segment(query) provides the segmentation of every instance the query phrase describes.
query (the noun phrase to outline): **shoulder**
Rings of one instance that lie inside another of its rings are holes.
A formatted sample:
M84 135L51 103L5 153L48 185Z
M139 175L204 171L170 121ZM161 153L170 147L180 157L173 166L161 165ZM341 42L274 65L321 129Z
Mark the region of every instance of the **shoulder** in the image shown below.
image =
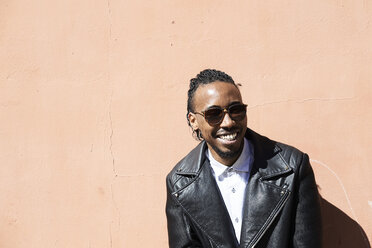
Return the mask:
M303 152L295 147L294 147L290 145L279 142L276 142L276 146L280 148L280 152L278 154L292 169L296 171L303 162L303 161L307 159L308 161L308 155Z
M168 173L167 178L167 186L169 187L173 187L177 182L181 178L186 176L191 178L195 176L199 173L201 166L205 159L205 152L206 146L205 141L202 141L192 150L175 165L172 170Z
M278 163L283 163L289 167L295 172L299 169L304 160L308 160L308 155L295 147L275 140L270 139L255 132L249 129L247 131L247 136L254 146L256 156L256 152L261 156L268 160L275 161Z

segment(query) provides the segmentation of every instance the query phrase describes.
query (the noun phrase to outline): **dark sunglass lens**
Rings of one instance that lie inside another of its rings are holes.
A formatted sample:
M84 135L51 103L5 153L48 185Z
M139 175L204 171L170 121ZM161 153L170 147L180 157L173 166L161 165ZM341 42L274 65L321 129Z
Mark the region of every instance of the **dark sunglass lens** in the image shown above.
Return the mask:
M235 119L240 120L244 118L246 114L246 105L234 105L229 108L229 113L231 117L231 118Z
M218 108L212 108L214 109L209 109L204 112L205 119L206 119L208 123L212 124L216 124L220 122L223 114L223 110Z

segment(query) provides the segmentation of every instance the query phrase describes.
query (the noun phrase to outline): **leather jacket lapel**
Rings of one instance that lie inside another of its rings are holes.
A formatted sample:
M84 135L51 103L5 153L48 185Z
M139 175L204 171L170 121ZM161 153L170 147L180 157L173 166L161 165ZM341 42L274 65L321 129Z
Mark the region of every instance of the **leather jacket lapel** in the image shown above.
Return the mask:
M282 208L287 200L290 192L284 188L280 188L274 184L264 181L259 173L255 173L251 178L246 190L246 202L242 226L241 242L240 247L253 247L260 239L273 222L275 218Z
M279 153L281 149L271 142L266 142L269 140L256 140L262 137L254 135L250 138L255 150L255 159L248 184L246 189L243 221L242 225L241 242L239 247L254 247L271 225L288 199L290 192L287 188L287 184L283 183L286 176L291 174L292 170L284 161Z
M195 180L185 187L177 192L177 199L179 203L184 209L185 211L195 223L209 238L213 242L216 247L222 247L227 248L238 247L238 243L235 234L233 226L221 195L212 173L208 159L205 159ZM182 171L177 174L182 176ZM191 202L190 199L194 199Z

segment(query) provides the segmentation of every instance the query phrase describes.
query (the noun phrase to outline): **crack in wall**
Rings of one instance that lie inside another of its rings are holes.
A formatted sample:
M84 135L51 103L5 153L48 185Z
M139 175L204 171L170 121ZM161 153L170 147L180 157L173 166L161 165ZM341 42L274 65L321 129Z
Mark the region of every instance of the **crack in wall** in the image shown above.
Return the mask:
M115 211L117 214L118 223L118 227L120 230L121 222L121 214L120 209L119 209L115 200L113 187L113 183L112 182L110 186L111 194L111 200L114 207ZM112 229L115 222L113 218L110 223L110 247L113 247L113 236Z
M121 214L120 210L117 206L117 204L115 200L113 189L113 184L112 182L110 187L111 189L111 197L114 207L117 212L119 217L118 225L120 228L121 224Z
M327 165L320 161L314 159L310 159L311 162L314 162L324 167L330 171L335 177L340 185L343 191L348 204L353 216L353 217L358 224L358 226L363 238L367 245L369 244L368 238L366 236L362 228L359 224L359 222L355 212L351 204L351 202L345 187L342 181L335 171L334 171Z
M112 244L113 244L112 239L112 226L111 228L112 223L111 221L110 228L110 247L112 248L113 247Z
M325 164L320 161L314 159L310 159L311 162L314 162L320 165L321 165L331 172L335 177L340 185L343 191L349 207L352 213L354 219L358 222L358 219L353 208L351 204L351 202L345 187L340 178L336 173L336 172L332 170L329 166Z
M110 0L107 0L107 5L108 15L109 31L109 40L113 39L112 38L112 16L111 5Z
M303 103L311 101L340 101L351 100L355 98L353 97L344 97L340 98L307 98L299 100L291 99L285 100L281 100L269 102L267 102L251 106L248 106L248 109L252 109L260 107L264 107L268 105L278 104L283 103L292 103L290 102L297 103Z
M114 134L112 118L111 110L112 102L113 91L112 90L111 94L109 106L109 112L110 130L110 134L109 139L110 143L109 147L112 161L112 169L115 177L118 176L116 171L115 162L115 158L112 147L113 145L113 134Z
M117 214L118 222L119 228L120 226L121 217L120 212L114 197L113 186L115 179L118 176L116 171L115 162L115 158L113 150L113 137L114 133L112 117L112 107L113 89L111 92L108 109L109 124L110 128L109 139L109 152L110 150L112 169L114 177L112 182L110 186L111 194L111 198L112 204ZM109 229L110 247L112 248L113 246L113 237L112 229L115 222L115 218L114 215L110 222Z

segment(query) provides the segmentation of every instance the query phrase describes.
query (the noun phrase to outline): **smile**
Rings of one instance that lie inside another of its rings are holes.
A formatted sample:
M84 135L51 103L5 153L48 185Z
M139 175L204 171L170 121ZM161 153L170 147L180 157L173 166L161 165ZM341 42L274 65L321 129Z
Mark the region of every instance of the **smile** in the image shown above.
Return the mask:
M219 135L218 138L226 141L231 141L235 140L238 134L236 131L235 133L229 134Z

